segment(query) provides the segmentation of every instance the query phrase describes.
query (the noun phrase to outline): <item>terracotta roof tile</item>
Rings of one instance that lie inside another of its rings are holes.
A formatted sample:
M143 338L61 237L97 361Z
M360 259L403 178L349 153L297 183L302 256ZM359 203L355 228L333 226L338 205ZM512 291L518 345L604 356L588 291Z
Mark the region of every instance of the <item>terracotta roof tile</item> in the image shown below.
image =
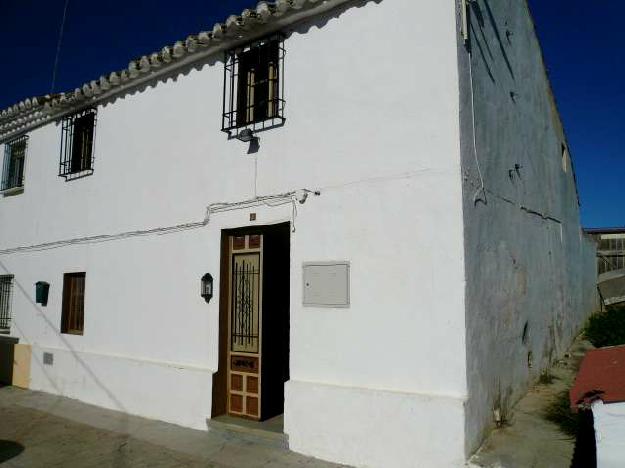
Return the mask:
M143 56L131 61L126 69L101 76L98 80L89 81L72 91L65 93L29 98L5 109L0 109L0 142L7 140L60 116L87 106L93 105L104 98L121 91L127 86L158 73L167 72L211 54L225 47L230 47L280 27L303 16L299 12L310 10L306 15L311 15L325 11L349 0L275 0L273 1L260 1L254 10L246 9L238 15L231 15L222 23L215 23L210 30L197 33L160 50Z
M569 393L571 408L576 409L581 406L590 404L595 400L600 399L605 403L625 402L625 345L613 347L607 347L589 351L585 356L573 387Z

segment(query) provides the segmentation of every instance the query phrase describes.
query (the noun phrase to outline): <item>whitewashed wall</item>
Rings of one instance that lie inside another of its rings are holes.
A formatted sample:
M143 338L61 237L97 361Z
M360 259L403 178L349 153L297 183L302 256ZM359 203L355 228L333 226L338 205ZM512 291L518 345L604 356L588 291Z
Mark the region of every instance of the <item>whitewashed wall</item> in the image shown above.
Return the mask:
M298 209L292 241L291 270L291 380L286 387L285 428L293 450L331 460L362 466L459 466L464 460L463 404L466 397L462 204L460 173L455 1L361 1L313 23L296 27L286 42L285 83L288 119L284 127L260 134L260 152L246 155L247 146L220 133L223 65L218 59L99 106L94 175L67 183L57 176L61 127L51 124L30 133L24 194L0 199L0 249L85 236L115 233L201 220L208 203L241 200L305 187L322 191ZM100 405L201 429L210 415L212 374L217 366L218 299L206 305L199 295L199 277L210 271L218 282L220 229L249 225L249 211L257 212L257 225L293 220L290 205L214 215L206 229L0 256L0 267L16 275L13 334L33 345L32 388L62 394ZM314 260L349 260L351 264L351 308L319 309L301 307L301 263ZM87 271L84 336L59 335L63 272ZM51 282L50 301L45 309L33 303L35 280ZM53 366L42 365L43 351L55 353Z
M604 404L601 400L597 400L592 405L593 420L595 432L597 463L597 468L617 468L625 465L625 403L618 403Z
M563 162L562 145L567 143L542 59L540 47L526 2L514 0L478 0L471 5L470 56L463 44L459 44L464 205L467 331L467 372L469 392L466 427L468 453L477 448L487 431L494 427L496 411L502 421L511 417L512 407L541 372L563 354L596 304L595 244L582 234L573 168L570 159Z

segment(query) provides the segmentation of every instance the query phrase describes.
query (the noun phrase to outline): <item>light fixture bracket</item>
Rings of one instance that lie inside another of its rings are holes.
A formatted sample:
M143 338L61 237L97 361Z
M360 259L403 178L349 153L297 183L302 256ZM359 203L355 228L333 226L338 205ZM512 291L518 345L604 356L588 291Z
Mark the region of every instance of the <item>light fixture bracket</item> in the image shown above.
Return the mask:
M259 138L255 136L253 131L249 128L245 128L236 135L236 138L241 141L245 143L248 143L258 139Z

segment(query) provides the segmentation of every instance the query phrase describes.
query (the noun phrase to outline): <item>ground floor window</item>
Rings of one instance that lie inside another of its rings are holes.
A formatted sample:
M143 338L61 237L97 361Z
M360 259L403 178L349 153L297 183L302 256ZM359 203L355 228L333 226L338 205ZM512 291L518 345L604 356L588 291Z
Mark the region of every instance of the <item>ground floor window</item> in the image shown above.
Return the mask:
M84 311L85 279L86 275L83 271L78 273L68 273L64 274L63 293L62 318L61 329L62 333L82 335L84 328Z
M11 322L11 304L12 298L13 276L9 275L2 275L0 278L0 333L9 333Z

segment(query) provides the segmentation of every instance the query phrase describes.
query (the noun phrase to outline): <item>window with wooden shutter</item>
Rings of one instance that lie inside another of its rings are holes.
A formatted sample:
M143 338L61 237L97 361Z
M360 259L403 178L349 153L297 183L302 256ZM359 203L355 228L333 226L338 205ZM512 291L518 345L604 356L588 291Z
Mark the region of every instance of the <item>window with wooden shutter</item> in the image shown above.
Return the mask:
M284 112L285 102L283 97L284 81L284 37L280 34L275 34L238 48L227 51L225 60L224 95L222 129L232 137L236 137L242 129L250 129L256 132L282 125L285 120Z
M14 140L6 143L1 185L0 190L5 191L23 188L25 159L27 146L28 136L24 135Z
M12 275L0 275L0 333L7 333L10 331L11 321L11 305L12 299L13 277Z
M59 169L59 175L67 179L79 177L93 173L95 135L96 119L97 113L95 108L90 108L78 113L64 118L62 124L62 131L61 154Z
M86 274L83 272L79 273L68 273L64 274L63 294L62 319L61 330L62 333L83 335L84 326L84 306L85 280Z

